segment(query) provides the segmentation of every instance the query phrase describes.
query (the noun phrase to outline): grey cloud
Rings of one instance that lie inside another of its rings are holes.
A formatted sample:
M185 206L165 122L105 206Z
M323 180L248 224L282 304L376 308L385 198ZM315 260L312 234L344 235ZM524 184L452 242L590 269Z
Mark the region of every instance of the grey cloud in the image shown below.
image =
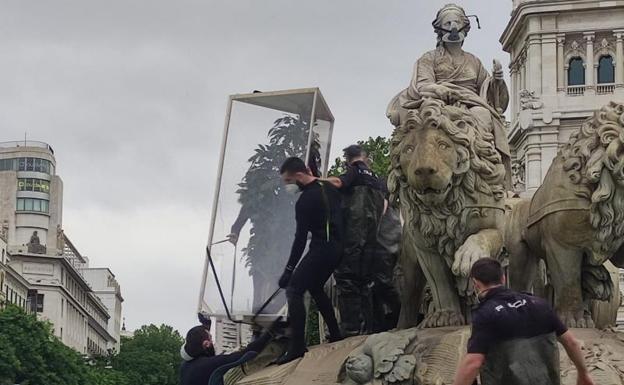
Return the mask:
M27 130L29 138L49 142L56 149L59 172L65 182L65 226L72 238L97 265L112 265L126 293L125 309L130 327L147 322L169 322L181 328L192 325L201 267L201 254L208 230L208 220L227 95L245 92L319 86L336 117L334 149L370 135L389 135L391 128L384 115L388 100L409 82L414 60L425 51L433 48L435 40L430 24L438 8L448 1L396 0L329 0L309 1L273 0L166 1L162 0L87 1L81 0L30 1L6 0L0 15L0 124L3 140L21 139ZM494 57L508 61L498 42L511 8L511 1L475 0L463 3L469 13L479 14L483 30L472 29L465 48L481 57L487 68Z

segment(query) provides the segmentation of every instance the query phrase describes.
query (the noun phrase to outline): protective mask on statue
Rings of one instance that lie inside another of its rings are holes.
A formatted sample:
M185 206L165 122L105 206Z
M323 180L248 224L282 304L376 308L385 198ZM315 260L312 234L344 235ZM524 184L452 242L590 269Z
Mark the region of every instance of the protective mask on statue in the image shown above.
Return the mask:
M297 184L299 183L290 183L284 185L284 188L287 193L295 195L296 194L301 190L299 185Z
M463 28L458 29L455 27L450 30L445 29L440 27L438 29L443 32L445 32L442 37L442 41L446 43L462 43L465 39L466 35L464 31L469 25L467 24L462 27Z

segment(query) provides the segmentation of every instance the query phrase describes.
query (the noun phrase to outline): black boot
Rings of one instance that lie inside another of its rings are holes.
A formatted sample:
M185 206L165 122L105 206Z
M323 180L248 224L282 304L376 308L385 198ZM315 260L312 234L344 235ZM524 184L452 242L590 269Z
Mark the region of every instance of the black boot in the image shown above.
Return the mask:
M291 331L290 341L286 353L277 359L275 363L279 365L287 363L299 358L303 357L307 350L305 344L305 328L306 312L302 294L297 293L292 290L288 290L287 293L289 316Z

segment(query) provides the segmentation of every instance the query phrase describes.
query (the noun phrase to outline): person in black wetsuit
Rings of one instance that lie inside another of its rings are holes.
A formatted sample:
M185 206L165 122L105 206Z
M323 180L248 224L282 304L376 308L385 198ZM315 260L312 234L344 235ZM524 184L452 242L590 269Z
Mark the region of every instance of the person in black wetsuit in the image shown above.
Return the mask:
M482 385L555 385L560 383L560 376L557 340L564 346L568 356L577 368L578 374L578 385L594 385L586 367L579 343L544 299L505 288L505 277L500 262L490 258L484 258L474 263L470 274L480 304L472 311L472 334L468 342L467 354L459 365L453 385L472 385L480 371Z
M186 336L185 343L182 347L180 353L184 361L180 368L180 385L208 385L209 381L213 375L225 375L224 369L235 364L241 363L247 353L251 352L260 353L271 340L274 335L274 330L277 326L280 320L276 320L259 338L249 344L245 349L233 353L216 355L211 335L209 331L209 324L197 326L189 330Z
M286 160L281 167L280 173L286 189L292 192L302 192L295 206L296 230L291 252L283 274L279 280L279 287L286 288L291 334L288 349L284 355L276 360L276 364L283 364L303 356L306 352L305 335L305 326L306 314L303 297L306 290L311 294L329 330L329 340L333 342L342 339L331 302L324 291L324 285L333 272L340 260L342 232L342 223L340 201L340 194L331 184L320 181L314 177L301 159L293 157ZM312 235L307 254L300 260L306 246L308 232Z
M336 282L336 296L342 331L345 336L369 334L374 331L374 318L373 288L375 284L375 255L379 247L378 238L379 225L385 208L385 185L373 172L367 164L367 154L360 145L351 145L343 150L347 167L346 172L338 177L331 177L326 179L341 191L344 198L344 209L343 214L345 232L343 258L334 275Z

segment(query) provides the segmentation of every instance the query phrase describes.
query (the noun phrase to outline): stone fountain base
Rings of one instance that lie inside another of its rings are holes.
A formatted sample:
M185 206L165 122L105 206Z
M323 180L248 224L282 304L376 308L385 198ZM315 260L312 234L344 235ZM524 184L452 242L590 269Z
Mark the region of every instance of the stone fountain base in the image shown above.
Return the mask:
M226 385L324 385L347 384L385 385L390 384L439 385L452 384L456 368L465 351L470 332L469 326L460 328L410 329L350 338L340 342L312 347L303 358L281 366L269 365L281 352L283 347L278 344L271 345L254 361L230 371L226 377ZM603 385L624 385L624 334L610 330L574 329L573 333L582 341L587 364L596 383ZM562 385L576 385L576 370L560 345Z

